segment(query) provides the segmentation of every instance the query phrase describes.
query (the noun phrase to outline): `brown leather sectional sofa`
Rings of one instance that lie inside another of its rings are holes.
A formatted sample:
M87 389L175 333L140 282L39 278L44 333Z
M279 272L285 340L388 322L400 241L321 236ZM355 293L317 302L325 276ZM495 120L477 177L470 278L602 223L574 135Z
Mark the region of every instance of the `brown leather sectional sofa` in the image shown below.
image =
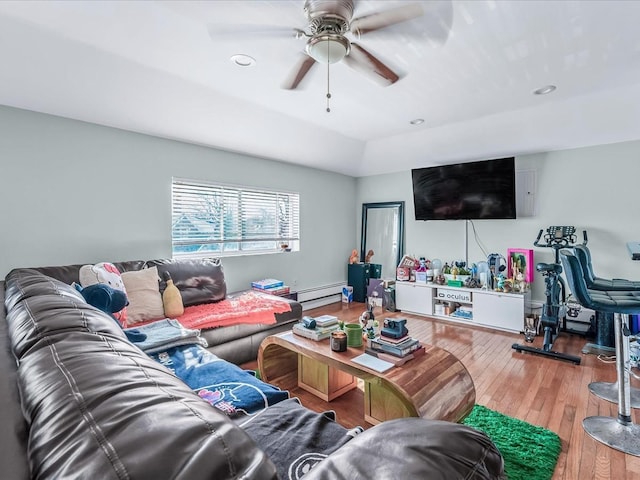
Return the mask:
M0 477L7 480L44 479L276 479L278 474L269 452L296 436L270 423L247 422L254 430L244 428L197 396L183 382L128 341L119 325L108 315L88 305L74 288L63 282L32 269L19 269L11 272L0 286L0 295L6 307L0 311ZM385 422L357 435L330 453L322 456L310 472L303 471L305 480L324 479L409 479L428 478L503 479L502 458L490 440L479 432L458 424L412 418ZM267 430L256 436L255 428ZM299 433L302 427L291 422Z

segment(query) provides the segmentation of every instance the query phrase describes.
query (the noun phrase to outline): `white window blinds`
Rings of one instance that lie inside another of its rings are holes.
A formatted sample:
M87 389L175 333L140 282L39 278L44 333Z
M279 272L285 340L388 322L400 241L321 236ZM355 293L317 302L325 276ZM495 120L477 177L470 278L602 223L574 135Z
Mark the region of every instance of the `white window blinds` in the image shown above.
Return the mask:
M299 194L179 179L172 179L172 249L174 257L187 256L214 256L237 255L251 253L272 253L284 250L298 251L300 238L299 229Z

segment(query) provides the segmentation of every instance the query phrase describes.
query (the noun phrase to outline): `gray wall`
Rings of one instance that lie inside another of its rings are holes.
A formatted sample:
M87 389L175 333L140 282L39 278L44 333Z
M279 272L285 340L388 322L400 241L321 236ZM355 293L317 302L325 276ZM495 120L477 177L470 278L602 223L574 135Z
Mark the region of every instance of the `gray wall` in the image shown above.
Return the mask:
M479 239L488 253L499 253L505 255L508 248L534 248L534 262L553 261L553 251L549 249L537 249L532 246L539 230L552 225L573 225L580 231L587 229L595 273L600 277L640 279L640 261L631 261L626 246L627 241L640 241L640 224L637 219L640 193L640 141L620 143L516 157L516 170L535 170L537 181L536 201L537 213L532 217L509 220L477 220L473 222ZM356 236L360 235L360 211L362 203L405 200L406 204L405 227L405 253L448 261L465 258L465 221L414 221L411 171L399 173L358 178L357 186ZM471 225L469 231L469 262L487 260L475 239ZM538 300L545 299L543 278L536 272L531 297Z
M32 112L0 106L0 224L0 279L14 267L21 267L171 257L171 176L295 191L301 194L301 251L281 254L227 257L223 261L230 291L248 288L251 280L267 277L279 278L299 289L346 281L346 260L356 244L353 223L355 199L355 179L347 176L124 131Z
M166 257L171 255L170 216L170 184L172 176L299 191L301 195L301 253L231 257L223 259L230 290L245 289L251 280L268 276L280 278L299 290L346 280L346 259L353 248L359 248L361 203L404 200L406 204L405 252L420 256L448 260L465 258L465 221L414 221L410 171L356 179L333 173L163 139L6 107L0 107L0 278L15 267ZM637 218L640 141L516 157L516 169L537 171L536 216L500 221L474 221L478 237L488 253L506 254L507 248L531 248L539 229L555 224L568 224L588 230L596 274L601 276L640 279L640 262L632 262L626 250L626 241L640 241L640 228ZM469 228L469 261L476 262L486 258ZM538 274L532 288L534 299L543 299L543 281ZM552 260L551 249L535 249L535 262Z

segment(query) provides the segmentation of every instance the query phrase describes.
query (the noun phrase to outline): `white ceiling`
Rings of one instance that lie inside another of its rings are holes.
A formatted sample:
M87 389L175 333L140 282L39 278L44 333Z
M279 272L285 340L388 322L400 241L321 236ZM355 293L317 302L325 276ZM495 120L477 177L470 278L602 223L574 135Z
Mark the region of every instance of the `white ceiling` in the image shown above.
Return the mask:
M18 1L0 1L0 104L86 121L98 124L305 165L356 176L394 172L433 165L640 139L640 1L515 1L487 0L420 2L429 11L426 16L364 35L357 41L402 77L397 83L384 88L340 62L330 67L331 113L326 113L327 70L317 63L296 91L279 88L304 48L305 40L289 36L237 33L260 25L306 29L303 0L279 1ZM412 2L356 0L354 18ZM252 68L237 67L229 59L236 53L250 54L258 63ZM449 10L454 15L446 42L435 38L447 31L441 20ZM557 91L547 96L534 96L531 91L548 84L558 85ZM424 118L422 126L409 125L413 118Z

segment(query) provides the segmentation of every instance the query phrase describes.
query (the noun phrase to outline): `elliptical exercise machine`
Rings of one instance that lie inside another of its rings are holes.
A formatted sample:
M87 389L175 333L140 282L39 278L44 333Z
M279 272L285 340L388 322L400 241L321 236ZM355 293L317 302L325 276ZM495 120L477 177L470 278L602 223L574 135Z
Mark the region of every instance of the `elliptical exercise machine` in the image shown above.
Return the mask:
M566 300L566 285L561 275L562 269L559 257L559 249L572 247L576 244L575 227L571 226L549 226L544 235L544 243L539 243L543 233L542 228L533 244L538 247L554 248L555 254L555 263L536 263L536 270L540 272L545 279L545 294L546 300L542 312L540 323L543 329L543 348L537 348L527 345L513 344L512 348L518 351L523 351L572 362L579 366L581 361L580 357L559 352L552 351L553 344L560 330L560 321L562 316L564 329L566 326L566 317L561 313ZM584 242L586 245L586 232L583 231Z

